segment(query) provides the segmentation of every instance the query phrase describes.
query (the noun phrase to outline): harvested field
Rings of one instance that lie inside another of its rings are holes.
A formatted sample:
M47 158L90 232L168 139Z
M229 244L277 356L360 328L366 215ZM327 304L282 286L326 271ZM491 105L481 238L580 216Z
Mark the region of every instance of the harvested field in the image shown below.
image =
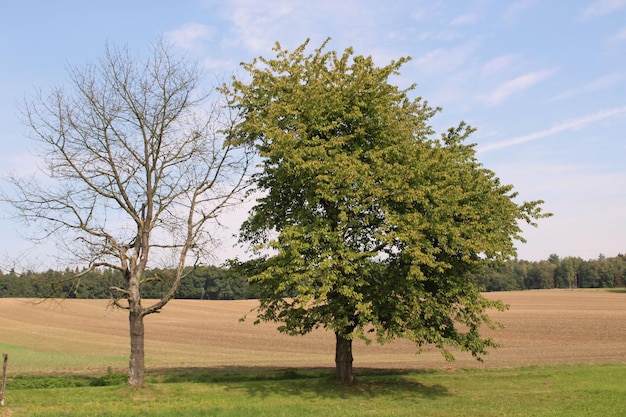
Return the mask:
M506 326L503 330L485 331L504 346L494 350L480 363L467 354L459 353L455 362L448 364L437 350L427 348L417 357L414 345L405 341L399 341L383 346L354 341L355 367L414 368L501 367L554 363L626 363L626 293L589 290L542 290L538 291L488 293L487 297L500 299L511 306L508 312L492 312L492 317ZM173 300L161 313L146 317L146 345L147 367L329 367L334 365L334 334L322 331L301 337L291 337L279 334L271 324L253 325L253 313L245 323L238 320L255 307L256 301L213 301ZM128 352L128 321L125 311L108 309L106 300L68 300L36 304L25 299L0 299L0 350L10 354L10 366L13 372L101 372L107 368L122 369L126 367Z

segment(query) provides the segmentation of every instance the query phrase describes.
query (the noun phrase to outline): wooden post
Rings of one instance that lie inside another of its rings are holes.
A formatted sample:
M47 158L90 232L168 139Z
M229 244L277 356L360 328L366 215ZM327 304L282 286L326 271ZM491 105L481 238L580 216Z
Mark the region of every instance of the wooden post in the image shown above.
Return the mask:
M4 352L3 356L4 358L2 376L2 380L0 390L0 406L4 407L5 403L5 398L4 400L6 384L6 379L8 360L8 354Z

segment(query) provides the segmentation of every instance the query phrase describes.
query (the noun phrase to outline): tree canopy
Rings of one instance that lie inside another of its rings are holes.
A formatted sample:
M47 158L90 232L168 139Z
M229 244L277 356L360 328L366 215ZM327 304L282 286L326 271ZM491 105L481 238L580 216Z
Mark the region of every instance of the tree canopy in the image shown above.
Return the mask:
M308 54L308 41L291 52L276 44L274 59L259 58L242 66L250 77L248 81L237 79L223 89L244 118L233 131L232 139L237 143L255 145L261 160L261 170L255 178L260 197L242 228L242 240L253 244L265 260L252 279L261 288L259 319L280 323L279 330L291 334L304 334L320 326L336 333L336 375L345 383L353 382L351 342L354 337L371 338L384 342L397 338L406 338L421 346L426 343L436 345L451 359L447 346L469 351L478 358L497 343L479 336L480 326L491 323L486 313L489 308L503 308L502 304L484 299L471 273L486 263L504 260L516 255L515 242L522 240L519 221L532 223L543 215L540 201L516 203L517 194L477 161L473 144L464 143L474 129L462 122L438 137L428 122L439 111L420 98L410 98L415 86L403 90L389 81L410 58L403 58L378 68L371 57L356 55L350 47L340 54L327 50L327 42Z

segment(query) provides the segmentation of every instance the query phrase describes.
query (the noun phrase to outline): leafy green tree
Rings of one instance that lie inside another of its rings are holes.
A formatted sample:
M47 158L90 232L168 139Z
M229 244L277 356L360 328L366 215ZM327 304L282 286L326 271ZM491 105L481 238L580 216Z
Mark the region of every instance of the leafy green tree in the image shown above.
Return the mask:
M446 346L468 351L479 357L497 343L478 334L482 324L492 325L485 310L504 305L483 298L471 274L487 262L504 260L516 253L514 241L521 239L518 221L532 222L541 216L540 201L517 204L512 186L502 185L494 173L480 166L472 145L463 144L473 129L462 123L437 138L428 122L438 111L419 98L409 99L409 89L403 90L388 81L408 59L403 58L383 67L376 67L371 57L355 56L350 48L340 54L325 50L326 43L309 55L306 51L308 42L289 53L276 43L276 59L261 58L243 66L250 76L250 82L234 79L232 85L223 88L231 94L233 105L243 112L245 119L236 127L234 138L240 143L255 144L262 160L262 171L255 177L261 197L242 227L242 239L269 251L265 268L252 279L261 289L259 320L280 322L279 330L294 335L307 333L320 326L336 334L336 374L341 381L352 384L352 339L372 335L380 342L405 337L420 346L429 342L440 348L448 360L453 358Z
M626 286L626 256L623 254L618 254L614 259L618 273L616 279L617 285L622 287Z
M549 289L554 288L556 263L549 261L539 261L531 264L526 277L525 284L526 288L531 289Z
M616 287L621 284L620 280L622 273L619 258L608 258L602 254L595 262L598 272L600 280L600 286L604 288L612 288Z
M478 281L481 287L486 291L510 291L521 290L523 286L523 281L521 280L517 270L519 267L517 258L498 265L486 266L478 275Z
M245 277L227 269L212 267L203 270L204 279L204 299L214 299L227 300L242 299L246 298L249 291L249 286Z
M194 269L186 278L182 283L176 296L176 298L181 299L204 299L205 291L205 279L201 276L202 272L207 267L200 267Z
M219 300L245 299L247 295L249 285L245 277L227 269L214 266L205 266L194 269L182 284L176 298L210 299Z
M581 258L571 257L567 257L562 259L555 269L554 274L555 287L560 288L572 288L576 287L577 283L577 270L579 265L583 262Z
M17 274L14 269L11 269L8 274L3 275L0 281L0 294L4 297L15 297L24 298L35 297L37 291L34 285L34 282L26 277Z
M598 260L586 260L580 263L577 270L577 274L580 288L603 288L603 273L600 262L601 264L603 257L601 254Z

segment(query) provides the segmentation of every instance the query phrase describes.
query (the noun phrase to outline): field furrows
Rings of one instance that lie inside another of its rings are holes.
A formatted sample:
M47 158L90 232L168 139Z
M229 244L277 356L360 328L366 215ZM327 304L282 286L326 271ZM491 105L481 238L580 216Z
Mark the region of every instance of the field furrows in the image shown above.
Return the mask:
M399 341L383 346L356 341L354 347L355 367L417 368L494 367L555 363L626 363L626 293L585 290L544 290L538 291L491 293L487 297L500 299L511 306L507 312L492 312L492 318L504 324L505 329L485 332L504 346L492 351L481 365L467 354L459 353L456 362L447 363L437 351L427 348L417 357L415 345L405 341ZM272 324L253 325L255 301L215 301L173 300L160 313L146 317L146 351L148 367L176 367L189 366L220 367L230 366L323 367L334 366L334 336L328 332L318 331L304 337L290 337L278 333ZM0 299L0 348L10 353L12 370L27 372L78 371L125 367L128 348L128 321L125 311L108 309L106 300L69 300L36 304L23 299ZM247 314L249 319L244 322L238 320Z

